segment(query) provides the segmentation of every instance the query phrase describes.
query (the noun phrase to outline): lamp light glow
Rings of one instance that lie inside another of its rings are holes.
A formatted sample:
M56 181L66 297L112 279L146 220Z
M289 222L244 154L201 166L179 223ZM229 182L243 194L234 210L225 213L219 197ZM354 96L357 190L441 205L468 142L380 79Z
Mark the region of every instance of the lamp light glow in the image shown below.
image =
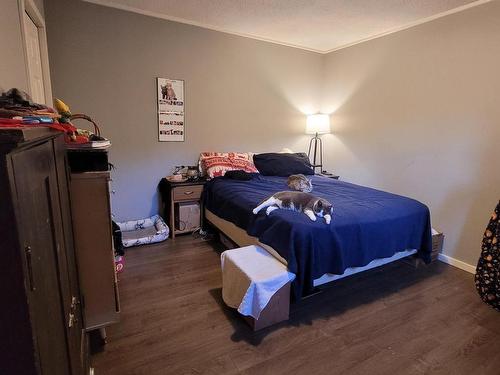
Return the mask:
M306 125L306 134L325 134L330 133L330 116L327 114L314 114L307 116Z
M322 142L319 136L321 134L325 134L330 133L330 116L327 114L319 114L308 115L306 122L306 134L314 134L314 137L310 140L308 152L308 157L312 164L313 171L316 172L316 168L319 168L319 171L322 172L323 165L322 156L323 153L322 148ZM313 151L313 157L311 161L311 151Z

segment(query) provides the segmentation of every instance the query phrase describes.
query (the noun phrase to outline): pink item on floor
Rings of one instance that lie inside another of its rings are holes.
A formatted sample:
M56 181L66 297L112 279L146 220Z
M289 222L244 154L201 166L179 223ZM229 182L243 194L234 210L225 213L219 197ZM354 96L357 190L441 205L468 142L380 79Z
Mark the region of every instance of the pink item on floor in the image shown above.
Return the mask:
M123 256L115 256L115 268L117 273L119 273L123 272L124 268L124 260L125 260Z

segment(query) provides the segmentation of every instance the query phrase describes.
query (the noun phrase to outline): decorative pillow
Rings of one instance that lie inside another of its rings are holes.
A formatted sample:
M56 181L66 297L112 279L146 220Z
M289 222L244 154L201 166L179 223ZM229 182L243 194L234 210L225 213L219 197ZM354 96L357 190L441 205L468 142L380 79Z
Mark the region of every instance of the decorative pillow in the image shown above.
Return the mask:
M205 152L200 154L200 163L202 175L206 175L211 178L222 176L228 171L235 170L242 170L249 173L257 173L258 171L248 153L241 153L231 152L227 153Z
M296 153L292 154L284 153L266 153L262 154L258 154L253 156L254 163L259 172L263 175L281 176L286 177L295 174L313 175L314 173L308 157L305 153Z

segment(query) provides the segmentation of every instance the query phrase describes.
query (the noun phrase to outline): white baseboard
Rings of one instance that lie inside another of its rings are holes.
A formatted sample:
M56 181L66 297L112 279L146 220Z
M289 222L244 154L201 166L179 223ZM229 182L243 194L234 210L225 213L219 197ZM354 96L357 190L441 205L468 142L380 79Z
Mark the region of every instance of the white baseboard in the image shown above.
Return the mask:
M476 266L471 265L462 261L458 260L454 258L441 253L438 256L438 260L441 260L440 261L458 268L470 273L474 274L476 271Z

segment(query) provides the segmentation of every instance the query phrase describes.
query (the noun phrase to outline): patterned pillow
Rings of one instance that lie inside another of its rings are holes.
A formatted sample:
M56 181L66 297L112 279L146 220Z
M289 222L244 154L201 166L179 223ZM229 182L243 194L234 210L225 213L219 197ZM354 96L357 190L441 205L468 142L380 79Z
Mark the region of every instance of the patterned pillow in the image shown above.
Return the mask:
M200 153L200 163L202 175L206 175L211 178L222 176L228 171L233 170L242 170L249 173L256 173L258 172L249 153L241 153L231 152L227 153L207 152Z

